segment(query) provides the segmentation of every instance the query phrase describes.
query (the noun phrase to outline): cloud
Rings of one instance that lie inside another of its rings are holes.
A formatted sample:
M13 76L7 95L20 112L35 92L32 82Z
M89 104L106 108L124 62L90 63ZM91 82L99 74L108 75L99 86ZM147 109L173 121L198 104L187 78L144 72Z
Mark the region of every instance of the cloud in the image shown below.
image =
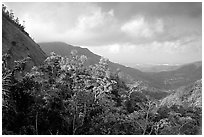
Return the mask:
M16 3L17 4L12 3L8 3L9 6L16 11L17 16L20 17L20 20L25 20L26 31L38 42L55 41L61 41L66 42L70 44L77 45L95 45L95 43L99 41L105 41L100 39L102 39L111 33L115 24L115 13L113 9L108 9L110 10L105 11L100 7L96 4L92 3L34 3L28 4L30 3L25 3L26 9L19 10L22 8L22 4ZM96 38L98 40L92 40ZM15 8L19 8L18 10Z
M71 2L47 3L14 3L10 2L6 4L9 9L13 9L14 13L21 20L25 20L25 27L29 34L34 38L36 42L59 41L65 42L72 45L86 47L90 49L95 53L101 55L119 63L133 66L137 63L180 63L191 62L197 60L201 60L202 54L202 7L202 3L135 3L124 2L122 3L113 2L115 3L89 3Z
M80 29L84 31L84 30L89 29L93 29L99 27L100 27L105 24L109 21L110 21L113 16L114 16L113 11L113 10L110 11L106 13L107 12L103 12L102 13L101 8L98 9L90 14L91 15L80 16L78 19L77 29Z
M91 8L83 13L80 14L77 18L77 20L74 27L70 29L68 29L66 33L62 35L64 35L68 36L67 39L68 43L75 44L81 43L79 44L82 45L96 46L102 43L108 42L116 40L116 39L113 38L116 33L117 31L118 33L118 23L115 17L115 14L113 9L107 10L109 11L103 11L100 6L99 8L97 5L92 5L92 8Z
M122 20L126 20L130 18L128 17L133 17L137 12L137 14L141 14L150 17L164 17L168 16L169 17L173 17L177 16L179 17L188 16L194 18L200 18L202 15L202 3L200 2L147 2L123 2L119 3L112 2L114 3L108 2L97 3L99 5L105 9L107 9L114 8L115 12L115 15Z
M120 52L120 45L118 44L115 44L107 46L109 47L109 50L108 50L110 53L117 54Z
M129 43L116 43L112 44L89 47L88 48L93 52L100 55L110 59L110 61L126 65L127 66L134 67L137 63L140 64L148 63L157 64L167 63L170 64L178 64L187 63L199 60L203 59L202 58L202 53L201 46L202 40L199 38L195 39L188 37L182 39L173 41L167 41L161 42L156 40L148 43L139 44Z
M93 9L95 10L88 11L86 14L82 15L79 16L77 22L76 26L71 30L70 30L72 33L73 34L81 36L83 33L83 35L87 35L87 33L89 33L93 32L97 30L97 31L105 27L114 20L114 12L111 8L111 10L107 12L102 12L101 8L99 7L97 7Z
M152 22L148 22L145 18L144 16L138 16L132 20L127 22L123 25L121 27L121 31L122 31L133 37L141 37L150 38L157 34L162 33L164 31L164 27L163 22L161 19L156 19L156 20Z

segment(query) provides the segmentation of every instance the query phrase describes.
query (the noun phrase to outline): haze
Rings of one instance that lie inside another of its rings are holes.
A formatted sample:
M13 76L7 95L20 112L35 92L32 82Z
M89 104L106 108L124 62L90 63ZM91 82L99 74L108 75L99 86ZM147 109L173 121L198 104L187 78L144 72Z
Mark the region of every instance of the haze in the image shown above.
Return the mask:
M11 3L4 3L8 8L13 10L15 14L21 21L25 20L26 31L33 37L36 42L43 42L60 41L69 44L88 48L95 53L110 59L110 60L124 65L133 67L137 64L182 64L202 60L202 3L136 3L84 3Z

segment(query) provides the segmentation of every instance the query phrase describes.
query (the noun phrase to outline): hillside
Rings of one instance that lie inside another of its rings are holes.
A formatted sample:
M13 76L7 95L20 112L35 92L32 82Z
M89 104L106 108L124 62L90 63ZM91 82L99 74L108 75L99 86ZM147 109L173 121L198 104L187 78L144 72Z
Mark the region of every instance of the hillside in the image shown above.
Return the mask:
M10 55L10 57L8 61L9 67L12 68L15 60L19 60L29 56L31 59L32 60L28 67L29 68L34 65L39 65L45 60L47 56L39 46L24 32L16 25L10 20L5 16L7 15L2 14L2 55L6 53Z
M199 80L194 83L184 87L182 87L178 89L173 93L162 100L161 105L164 106L162 105L170 106L175 105L179 105L187 107L197 107L201 108L202 106L202 80Z
M160 89L170 90L179 88L181 86L187 85L196 81L197 80L202 78L202 62L198 62L184 65L175 70L170 71L156 72L143 72L137 69L132 68L121 65L116 63L110 62L109 61L109 65L112 70L112 71L116 71L118 67L121 71L120 74L121 78L127 82L132 82L133 80L137 80L142 81L146 83L150 86ZM79 54L82 54L88 57L87 65L92 65L99 62L99 61L101 57L100 56L93 53L87 49L66 44L67 43L59 42L48 42L46 43L39 43L40 46L45 52L48 55L53 51L58 54L64 56L69 56L70 52L74 49L78 51Z
M78 54L82 55L82 54L88 57L87 61L87 65L92 65L98 63L99 59L100 61L100 56L97 55L91 52L86 48L77 47L61 42L49 42L47 43L39 43L40 46L45 53L49 56L52 51L53 53L53 51L57 54L63 56L69 56L71 51L75 49L76 51L77 49Z
M138 69L144 72L155 72L170 71L175 70L179 68L181 66L179 65L175 65L161 64L136 64L134 68Z
M202 62L201 61L197 62L196 62L188 64L183 65L178 68L178 69L170 71L165 71L157 73L148 73L156 80L152 81L152 85L154 86L158 86L162 88L169 89L175 89L180 87L181 86L187 85L192 83L202 78Z

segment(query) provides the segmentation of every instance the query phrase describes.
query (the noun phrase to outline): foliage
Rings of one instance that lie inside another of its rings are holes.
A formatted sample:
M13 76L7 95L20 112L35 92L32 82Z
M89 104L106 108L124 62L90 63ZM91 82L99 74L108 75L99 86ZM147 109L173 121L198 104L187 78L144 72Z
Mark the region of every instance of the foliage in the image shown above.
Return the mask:
M15 25L25 34L30 37L28 33L25 31L25 27L24 24L22 24L24 25L20 24L19 19L18 17L15 18L13 10L8 10L6 6L3 4L2 5L2 16L6 17L7 19ZM22 22L25 23L25 21Z
M63 57L53 53L45 60L43 65L36 67L35 65L29 73L24 73L24 66L29 60L29 58L17 61L13 70L8 70L6 60L9 55L3 55L2 74L2 95L3 99L2 108L2 128L3 134L14 134L57 135L77 134L80 135L90 134L105 135L137 135L141 134L146 135L169 134L201 134L200 130L201 124L201 110L195 107L186 109L181 106L173 106L169 108L165 106L158 107L158 102L142 93L142 89L137 88L137 84L130 88L120 79L117 73L110 72L107 59L102 58L99 63L93 66L83 66L86 60L86 56L78 56L76 51L72 51L70 57ZM22 77L19 78L19 73Z

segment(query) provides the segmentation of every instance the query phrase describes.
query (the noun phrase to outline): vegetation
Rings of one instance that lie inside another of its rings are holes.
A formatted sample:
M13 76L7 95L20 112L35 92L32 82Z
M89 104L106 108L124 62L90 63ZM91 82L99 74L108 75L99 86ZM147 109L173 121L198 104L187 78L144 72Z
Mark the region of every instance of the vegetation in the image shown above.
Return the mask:
M29 73L24 72L25 65L29 58L17 61L15 67L11 70L7 68L7 62L8 54L3 55L2 74L2 127L3 134L16 134L21 135L25 134L30 135L32 134L37 135L88 135L92 134L99 135L140 135L187 134L201 134L201 108L195 106L191 107L185 107L178 105L169 106L165 105L160 106L159 101L151 98L142 93L142 88L137 86L141 85L136 83L131 86L127 86L124 82L120 80L117 73L110 72L106 59L102 58L98 64L91 66L85 66L86 56L81 56L77 55L77 51L72 51L70 57L62 57L53 53L45 60L43 65L36 67L35 65Z
M21 23L20 25L19 18L17 17L15 18L13 10L8 10L6 6L3 4L2 5L2 16L5 17L16 26L25 34L30 37L28 33L25 31L25 27L23 23L23 26ZM22 22L25 23L25 21Z

